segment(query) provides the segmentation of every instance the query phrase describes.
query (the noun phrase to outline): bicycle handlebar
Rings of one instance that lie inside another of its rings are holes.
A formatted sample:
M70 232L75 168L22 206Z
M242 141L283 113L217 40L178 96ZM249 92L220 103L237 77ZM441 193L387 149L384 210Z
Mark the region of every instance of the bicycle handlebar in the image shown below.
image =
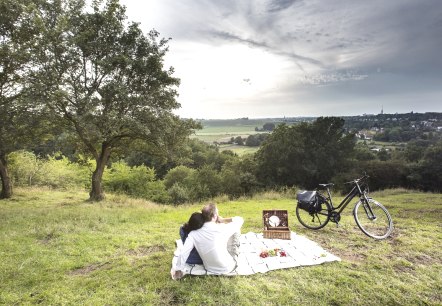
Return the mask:
M364 175L361 177L348 182L343 183L346 184L353 184L358 183L362 180L369 178L369 177L365 172Z

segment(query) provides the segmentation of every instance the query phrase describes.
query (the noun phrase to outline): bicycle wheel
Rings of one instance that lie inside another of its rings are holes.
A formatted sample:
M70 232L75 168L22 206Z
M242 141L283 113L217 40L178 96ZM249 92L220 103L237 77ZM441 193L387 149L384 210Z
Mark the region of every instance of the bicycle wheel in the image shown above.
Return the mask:
M307 228L316 230L324 227L330 221L330 217L329 213L331 210L330 204L327 201L321 204L322 210L316 213L310 213L302 209L297 204L296 210L296 214L297 218L301 224Z
M393 229L393 224L392 219L388 211L383 205L376 201L372 199L368 199L368 203L365 203L365 201L359 201L355 206L353 212L354 217L357 224L360 229L367 235L373 238L378 239L384 239L388 237L391 233Z

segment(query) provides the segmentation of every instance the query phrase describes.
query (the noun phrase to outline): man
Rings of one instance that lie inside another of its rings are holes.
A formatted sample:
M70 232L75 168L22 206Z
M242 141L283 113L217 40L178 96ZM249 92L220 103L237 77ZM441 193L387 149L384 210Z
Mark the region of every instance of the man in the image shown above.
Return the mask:
M224 274L229 273L235 270L237 265L237 257L239 254L239 243L240 231L245 219L241 217L223 218L219 216L217 208L215 204L208 204L201 211L206 222L201 228L190 232L182 248L177 261L177 270L174 275L174 279L180 279L183 275L183 270L186 260L194 246L201 257L206 270L215 274Z

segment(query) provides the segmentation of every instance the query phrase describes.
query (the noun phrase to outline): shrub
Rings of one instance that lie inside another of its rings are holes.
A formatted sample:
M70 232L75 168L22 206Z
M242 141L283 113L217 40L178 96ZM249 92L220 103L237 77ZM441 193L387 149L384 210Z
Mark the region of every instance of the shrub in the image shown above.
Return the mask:
M243 192L243 190L241 186L241 181L240 177L237 172L232 169L231 169L224 167L220 173L221 185L221 192L222 192L228 195L232 198L235 197L239 197Z
M68 158L59 154L52 156L50 156L46 159L39 159L34 153L25 151L19 151L9 154L10 167L9 167L13 183L18 186L31 186L33 185L46 186L54 188L64 188L64 189L76 187L86 188L90 186L90 172L87 166L70 162Z
M369 181L370 190L376 190L388 188L396 188L401 186L405 186L406 178L408 171L406 165L399 161L390 160L384 161L373 160L359 163L359 172L358 176L351 178L354 179L361 175L365 172L370 176Z
M185 182L187 180L192 176L195 171L194 169L189 168L185 166L178 166L168 171L164 178L164 183L166 187L166 188L170 188L177 183L178 183L183 186L186 185Z
M189 190L184 186L183 187L180 183L176 183L168 190L168 194L172 203L175 204L182 204L190 201L191 198Z
M164 181L156 180L155 181L147 182L146 187L143 192L139 194L140 197L145 198L158 203L167 203L171 200L169 195L163 182Z
M103 176L103 186L107 189L118 193L122 193L151 200L157 202L164 203L168 201L169 199L164 183L161 181L157 181L156 178L154 169L143 166L129 167L125 162L119 162L112 164L112 167L108 168Z
M36 176L36 183L39 185L48 186L54 188L61 188L66 189L78 187L83 188L89 188L91 183L90 181L91 171L86 165L79 165L79 164L70 162L67 157L59 155L49 156L47 160L43 162Z
M191 182L191 189L193 193L194 199L201 200L213 197L217 195L221 192L221 179L217 171L209 166L204 166L193 174Z
M19 186L31 186L35 184L34 179L35 176L41 166L41 162L34 153L22 150L23 151L19 151L13 152L8 155L9 169L11 179L13 184Z

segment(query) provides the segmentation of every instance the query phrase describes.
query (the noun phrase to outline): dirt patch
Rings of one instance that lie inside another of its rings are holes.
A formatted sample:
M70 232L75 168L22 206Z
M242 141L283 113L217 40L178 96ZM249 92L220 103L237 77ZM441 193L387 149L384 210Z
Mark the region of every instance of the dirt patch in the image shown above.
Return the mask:
M67 206L73 206L78 205L78 204L74 202L62 201L64 202L60 202L59 205L60 206L64 207Z
M413 266L401 265L396 264L396 265L393 266L393 270L394 268L395 272L402 273L409 273L414 275L415 273L414 268Z
M38 239L38 242L44 245L48 245L52 240L56 239L59 235L54 232L51 232L47 234L42 238Z
M155 291L160 297L159 301L157 305L181 305L185 304L185 302L182 298L175 290L171 290L167 288L159 290L155 290Z
M88 266L77 269L74 270L69 273L71 275L85 275L89 274L94 271L101 269L110 265L110 262L103 262L105 263L100 263L89 265Z
M133 250L130 250L126 252L126 255L136 257L142 257L151 255L153 253L166 251L166 248L162 245L155 245L151 246L142 246L137 248Z
M438 264L442 264L442 259L438 257L433 257L426 254L417 254L419 255L411 256L406 256L406 259L410 262L414 264L425 265Z
M442 209L438 208L425 208L413 209L409 209L405 208L395 213L395 218L406 219L411 219L420 218L421 216L425 216L430 218L433 219L439 219L442 214Z
M333 254L341 258L343 261L353 263L359 263L365 260L368 257L364 254L361 254L361 253L346 251L334 250L330 252L334 253Z
M415 273L415 266L422 265L426 266L436 264L441 264L442 260L435 256L433 257L426 254L413 254L406 255L399 253L394 252L385 256L387 261L393 262L393 268L396 272L403 273Z

